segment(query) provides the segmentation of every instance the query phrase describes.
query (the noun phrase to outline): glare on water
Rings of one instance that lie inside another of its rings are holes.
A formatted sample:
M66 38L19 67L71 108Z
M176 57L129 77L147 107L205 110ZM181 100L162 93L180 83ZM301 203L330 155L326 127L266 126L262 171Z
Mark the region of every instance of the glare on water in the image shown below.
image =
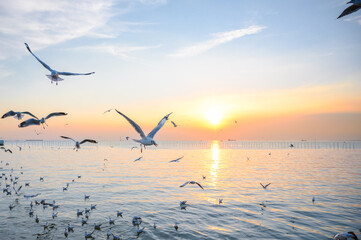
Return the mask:
M21 196L0 194L0 239L64 239L64 230L68 223L74 226L74 232L69 233L68 239L83 239L85 231L92 232L94 223L103 223L101 230L96 230L93 235L97 239L106 239L106 233L110 227L113 234L120 235L125 239L136 238L137 227L132 225L132 218L137 215L143 219L141 226L146 228L140 239L329 239L336 233L344 231L353 231L360 236L361 214L360 204L361 198L361 148L327 148L323 145L317 149L277 147L256 148L243 147L242 143L229 143L218 141L206 142L161 142L158 148L148 148L141 154L139 149L129 150L134 144L130 141L101 143L96 146L86 145L77 152L72 150L72 146L59 142L36 144L25 142L8 143L14 150L13 154L1 152L1 171L9 175L13 167L13 176L19 176L18 186L23 185L22 194L42 193L36 200L46 199L47 203L55 200L59 206L58 217L52 219L52 208L44 209L40 206L34 206L34 216L29 216L30 201ZM91 212L87 225L81 226L81 217L76 216L77 209L90 208L90 204L97 204L96 209ZM189 185L179 188L182 183L192 180L199 182L204 187L204 191L196 185ZM185 209L180 209L179 201L187 201L188 205ZM47 220L53 227L45 231L43 226ZM265 191L259 183L272 183ZM116 219L114 225L110 226L108 222L109 217ZM116 216L116 210L123 211L123 218ZM172 163L168 161L184 156L179 162ZM8 206L13 202L17 206L10 211ZM68 191L63 192L66 183L70 183ZM173 228L176 221L179 226L178 232ZM22 151L16 150L19 143L23 146ZM1 183L3 188L7 181L2 178ZM84 194L90 195L89 200L84 200ZM24 186L24 182L30 182L29 188ZM39 217L39 223L35 223L35 215ZM44 182L39 181L39 177L44 177ZM155 222L158 229L152 228ZM219 204L219 199L223 199L223 203ZM142 156L140 161L133 161Z

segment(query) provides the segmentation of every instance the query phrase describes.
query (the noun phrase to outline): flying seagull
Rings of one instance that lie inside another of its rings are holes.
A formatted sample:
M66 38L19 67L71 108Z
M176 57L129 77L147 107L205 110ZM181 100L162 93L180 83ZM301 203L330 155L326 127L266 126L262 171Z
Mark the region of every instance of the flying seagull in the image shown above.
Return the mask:
M181 157L174 160L169 161L171 162L179 162L179 160L181 160L184 156Z
M114 109L108 109L110 110L106 110L103 114L110 112L110 111Z
M9 112L5 113L2 117L2 118L6 118L10 116L12 116L16 119L20 120L25 116L23 115L27 114L37 119L37 117L32 114L31 113L26 111L24 112L15 112L11 110Z
M125 118L133 127L140 135L142 139L138 140L136 139L132 139L135 141L139 143L140 143L141 151L142 153L142 145L144 146L153 145L157 146L157 144L153 139L155 135L163 126L168 119L169 115L173 113L170 113L163 117L155 128L146 136L145 135L143 131L140 127L139 125L122 113L115 109L116 111L117 112Z
M351 231L349 232L339 233L334 236L333 239L338 240L358 240L358 239L355 233Z
M264 186L261 182L260 185L265 189L272 183L269 183L265 185Z
M51 83L56 82L56 84L57 86L59 81L63 81L65 79L60 78L59 75L63 75L67 76L74 75L90 75L95 73L96 72L84 73L77 73L63 72L59 72L50 68L47 64L42 61L34 54L32 52L29 47L27 43L24 43L29 52L40 62L43 66L44 67L52 73L50 75L46 75L51 81Z
M140 157L134 160L134 162L141 160L143 157L143 156Z
M178 126L178 125L172 121L171 122L175 128L176 127Z
M352 3L354 4L345 9L337 19L341 18L342 17L350 14L357 11L361 8L361 0L352 0L346 4Z
M2 149L6 152L12 153L13 152L9 149L3 148L5 147L0 147L0 149Z
M186 182L182 185L178 187L183 187L189 184L197 184L198 186L204 190L204 188L197 182L193 181L190 181Z
M47 125L45 121L46 120L52 117L57 116L62 116L67 115L67 113L61 112L55 112L50 114L44 118L44 117L39 120L38 118L31 118L25 121L21 122L18 126L20 128L21 128L33 125L39 125L41 124L45 130L45 128L43 124Z
M83 141L79 142L69 137L64 136L60 136L60 137L65 139L69 139L75 142L75 146L73 150L77 149L76 150L77 152L79 148L80 150L80 145L86 142L95 143L96 145L97 141L90 139L84 139Z

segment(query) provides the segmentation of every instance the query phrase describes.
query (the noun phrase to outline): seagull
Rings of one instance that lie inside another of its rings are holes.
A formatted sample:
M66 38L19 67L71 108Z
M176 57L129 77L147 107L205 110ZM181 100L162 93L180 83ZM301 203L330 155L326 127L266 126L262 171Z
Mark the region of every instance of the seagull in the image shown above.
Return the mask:
M312 199L313 205L315 201L315 197L313 197Z
M271 183L266 184L265 187L261 182L260 184L265 190Z
M12 151L9 149L5 149L4 147L0 147L0 149L3 149L5 151L3 152L8 152L12 154Z
M354 232L350 231L350 232L339 233L334 236L333 239L340 240L358 240L358 239Z
M75 146L73 150L77 149L76 150L77 152L79 148L80 150L80 145L86 142L95 143L95 144L99 142L96 141L91 139L84 139L83 141L79 142L69 137L64 136L60 136L60 137L65 139L69 139L75 142Z
M110 110L106 110L103 114L110 112L110 111L114 109L108 109Z
M178 231L178 227L179 229L178 224L179 223L175 223L174 227L176 230L177 231Z
M18 189L17 191L13 186L13 190L14 189L16 195L18 195L20 190L21 190L22 186L22 184Z
M64 233L64 234L67 239L68 236L68 231L66 227Z
M85 231L85 239L89 238L93 238L92 235L93 234L95 230L94 229L91 233L87 233L87 231Z
M186 182L182 185L178 187L183 187L187 185L188 184L196 184L201 188L204 190L204 188L197 182L193 181L190 181Z
M90 209L91 210L97 209L96 208L96 204L91 204Z
M133 150L135 148L137 148L137 146L134 146L130 149Z
M111 229L108 229L107 234L107 239L109 239L112 234L111 231Z
M83 215L84 210L80 211L81 210L77 209L77 216L82 215Z
M87 220L83 218L82 219L82 225L87 224Z
M112 224L114 225L115 224L115 220L113 218L112 220L110 216L109 218L109 225L113 225Z
M57 213L53 213L52 216L53 220L56 216L57 218L58 213L57 211Z
M134 162L141 160L143 157L143 156L140 157L134 160Z
M154 223L153 228L156 229L157 227L156 223Z
M219 199L219 204L223 203L223 199Z
M117 112L125 118L133 127L140 135L142 139L138 140L136 139L132 139L136 142L140 143L141 151L142 153L142 145L144 146L153 145L157 146L157 144L153 139L155 135L163 126L168 119L169 115L173 113L170 113L163 117L155 128L146 136L140 126L132 120L122 113L115 109L116 111Z
M24 195L24 199L25 198L27 199L36 197L41 194L39 193L32 195Z
M38 131L34 130L36 134L36 135L40 135L42 133L40 132L36 132Z
M5 113L2 117L2 118L6 118L10 116L12 116L16 119L21 120L24 116L26 114L32 116L34 118L38 118L36 117L32 114L31 113L26 111L27 112L15 112L11 110L9 112Z
M127 135L126 140L129 140L130 137L128 136Z
M184 156L181 157L174 160L169 161L171 162L179 162L179 160L181 160Z
M17 146L19 149L20 152L22 149L22 147L20 146Z
M36 216L35 221L37 223L39 223L39 219L37 214Z
M178 126L178 125L172 121L171 122L175 128L176 127Z
M144 232L145 227L138 229L137 232L137 236L138 236L142 233Z
M69 222L68 225L67 229L70 233L70 231L74 232L74 229L70 224Z
M124 216L122 216L123 212L117 211L117 217L120 217L118 216L122 217Z
M180 206L185 205L186 205L187 201L180 201Z
M113 235L112 233L113 239L114 240L121 240L121 236L119 235ZM110 231L110 230L109 229L109 231Z
M98 224L94 223L94 230L101 230L101 225L103 224Z
M134 216L136 217L133 217L132 221L133 225L138 225L139 226L142 222L142 218L140 217Z
M44 67L52 73L50 75L46 75L51 81L51 83L56 82L56 85L58 85L58 82L63 80L65 79L60 78L59 75L63 75L67 76L72 75L90 75L95 73L96 72L84 73L77 73L63 72L59 72L51 68L37 57L37 56L33 54L29 47L27 43L24 43L29 52L40 62L43 66Z
M39 125L41 124L45 130L44 124L47 125L45 121L46 120L52 117L57 116L62 116L67 115L67 113L61 112L55 112L48 115L44 118L44 117L39 120L38 118L31 118L25 121L21 122L18 126L20 128L21 128L33 125Z
M341 14L337 19L341 18L342 17L357 11L361 8L361 0L352 0L346 4L352 3L354 4L344 10Z
M11 210L16 206L14 204L10 204L9 207L10 211Z

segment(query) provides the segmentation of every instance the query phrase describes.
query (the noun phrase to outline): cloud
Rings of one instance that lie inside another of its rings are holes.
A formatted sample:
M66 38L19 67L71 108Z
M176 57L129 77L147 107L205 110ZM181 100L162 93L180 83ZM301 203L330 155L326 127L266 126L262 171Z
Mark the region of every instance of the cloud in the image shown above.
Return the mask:
M94 51L111 54L111 55L120 57L125 58L129 58L130 53L134 52L139 51L147 50L161 47L161 45L149 46L125 46L107 45L101 45L97 46L88 46L73 48L70 50L77 50Z
M119 21L115 17L132 11L136 11L136 6L133 0L125 0L121 1L113 0L39 0L35 1L21 0L12 0L10 1L0 1L0 60L15 56L20 56L24 53L23 42L27 42L36 50L64 42L81 37L104 38L116 38L121 32L132 31L138 26L147 24L149 23L136 23ZM167 3L163 0L141 0L138 2L144 5Z
M230 31L217 33L212 34L212 38L208 40L203 42L197 43L191 46L184 47L172 54L170 54L170 56L175 57L183 57L196 56L217 46L231 41L240 38L244 36L258 33L262 31L266 27L258 26L251 26L247 28Z

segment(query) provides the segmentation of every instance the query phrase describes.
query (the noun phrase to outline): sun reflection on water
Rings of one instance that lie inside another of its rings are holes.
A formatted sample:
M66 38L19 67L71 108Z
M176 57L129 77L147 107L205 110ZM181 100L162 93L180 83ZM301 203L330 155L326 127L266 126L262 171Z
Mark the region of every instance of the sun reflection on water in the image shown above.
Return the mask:
M215 140L211 143L212 158L213 162L213 163L211 167L210 173L212 180L212 185L215 186L216 186L217 178L218 178L219 160L219 151L220 153L219 146L219 141Z

